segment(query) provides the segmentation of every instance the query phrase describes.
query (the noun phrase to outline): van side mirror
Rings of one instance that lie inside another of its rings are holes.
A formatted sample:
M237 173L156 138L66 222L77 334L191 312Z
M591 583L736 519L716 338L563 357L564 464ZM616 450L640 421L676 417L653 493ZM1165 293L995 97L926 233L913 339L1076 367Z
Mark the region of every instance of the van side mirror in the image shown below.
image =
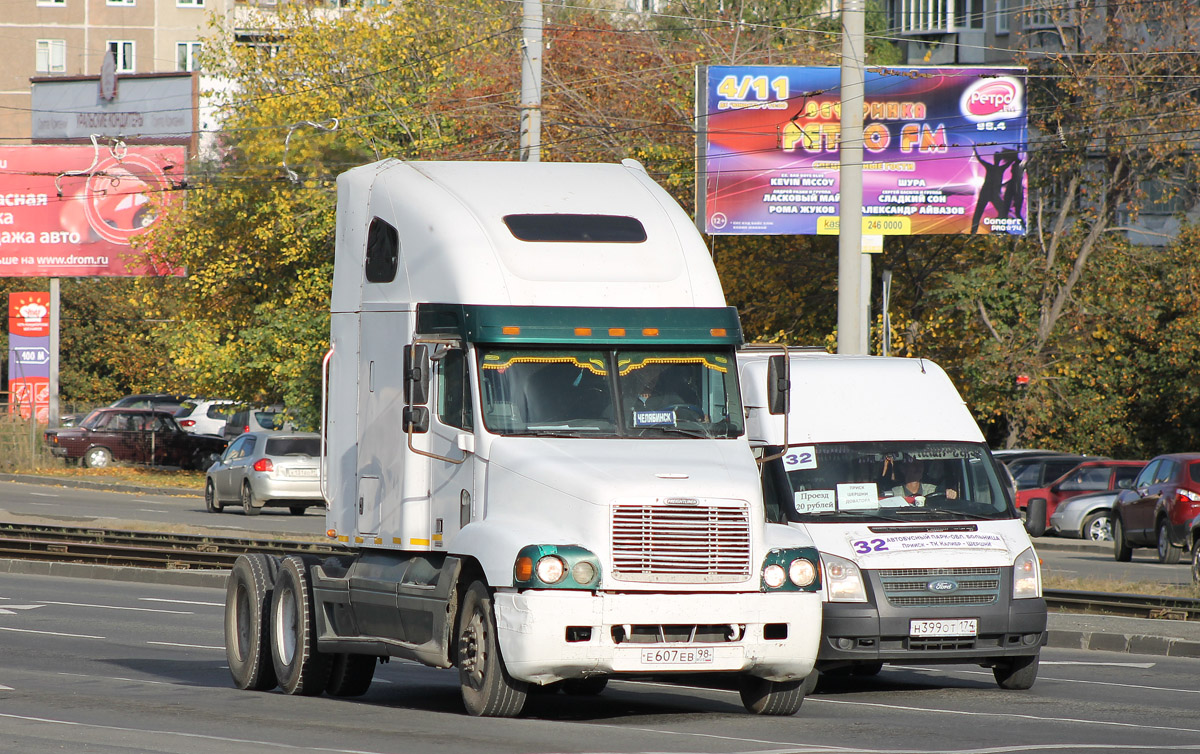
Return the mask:
M775 415L788 414L790 409L790 367L788 359L783 354L769 357L767 379L767 407L770 414Z
M1024 526L1029 535L1035 537L1040 537L1045 533L1047 524L1046 518L1047 502L1045 498L1036 497L1028 500L1025 510L1025 519Z
M406 403L412 405L425 405L428 401L428 391L430 379L430 370L427 346L423 345L406 345L403 352L404 366L404 394Z

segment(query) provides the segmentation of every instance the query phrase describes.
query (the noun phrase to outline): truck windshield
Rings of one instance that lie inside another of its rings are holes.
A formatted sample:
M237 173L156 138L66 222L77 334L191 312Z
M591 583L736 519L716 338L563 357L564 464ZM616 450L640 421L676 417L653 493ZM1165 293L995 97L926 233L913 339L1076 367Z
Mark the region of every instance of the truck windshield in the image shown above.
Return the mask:
M733 438L743 434L742 410L732 349L691 350L487 348L478 348L483 419L490 432L505 435L542 435L584 437L707 438Z
M769 518L779 521L816 522L824 521L889 522L938 518L956 520L1013 518L1016 514L985 445L962 442L914 442L815 443L789 447L782 457L767 464L763 471Z

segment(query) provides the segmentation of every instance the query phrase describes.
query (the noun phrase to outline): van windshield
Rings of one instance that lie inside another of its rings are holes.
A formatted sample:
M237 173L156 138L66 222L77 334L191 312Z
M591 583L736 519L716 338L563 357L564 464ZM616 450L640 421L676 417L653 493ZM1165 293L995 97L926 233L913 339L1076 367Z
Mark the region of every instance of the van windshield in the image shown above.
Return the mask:
M483 418L488 429L495 434L533 436L681 438L733 438L743 434L743 418L732 349L620 349L480 348L478 352Z
M986 445L962 442L908 442L827 443L790 446L782 457L764 466L763 481L769 519L777 521L816 522L820 521L887 522L936 519L960 520L1013 518L1016 514Z

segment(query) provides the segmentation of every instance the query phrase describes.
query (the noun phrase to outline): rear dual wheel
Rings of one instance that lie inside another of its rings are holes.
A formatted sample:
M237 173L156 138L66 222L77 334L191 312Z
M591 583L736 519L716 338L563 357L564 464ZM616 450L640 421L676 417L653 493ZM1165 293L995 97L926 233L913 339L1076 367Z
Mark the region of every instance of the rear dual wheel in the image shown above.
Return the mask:
M241 689L266 690L276 687L277 681L271 657L269 630L273 591L278 573L278 559L259 553L239 555L227 580L224 629L227 661L235 686Z
M310 570L315 561L311 557L292 555L282 559L271 602L270 623L270 647L274 670L282 690L291 695L316 696L326 689L332 675L334 655L319 651L317 644L317 626Z

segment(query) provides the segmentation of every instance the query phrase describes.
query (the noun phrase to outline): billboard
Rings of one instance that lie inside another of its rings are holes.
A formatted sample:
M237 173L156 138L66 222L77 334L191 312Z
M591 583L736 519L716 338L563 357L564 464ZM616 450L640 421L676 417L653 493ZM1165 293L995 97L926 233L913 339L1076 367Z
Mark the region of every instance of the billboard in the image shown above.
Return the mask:
M1027 156L1025 69L1008 67L894 67L866 69L865 80L863 167L863 234L870 235L1025 233L1027 213L1025 163ZM697 95L701 178L697 183L697 224L708 234L837 234L839 205L840 69L835 67L713 66L699 70Z
M11 292L9 296L8 317L9 321L8 375L9 395L9 413L28 419L32 410L36 412L37 422L48 422L49 404L50 351L50 292Z
M175 189L184 183L185 148L179 146L102 148L91 146L36 146L0 147L0 277L42 277L183 275L183 270L151 261L145 253L129 248L132 240L160 221L178 195Z
M191 145L197 130L198 82L195 73L160 73L156 74L130 74L107 78L103 76L66 77L42 77L33 79L31 89L32 111L32 137L35 142L88 141L92 135L122 139L127 143L138 143Z

